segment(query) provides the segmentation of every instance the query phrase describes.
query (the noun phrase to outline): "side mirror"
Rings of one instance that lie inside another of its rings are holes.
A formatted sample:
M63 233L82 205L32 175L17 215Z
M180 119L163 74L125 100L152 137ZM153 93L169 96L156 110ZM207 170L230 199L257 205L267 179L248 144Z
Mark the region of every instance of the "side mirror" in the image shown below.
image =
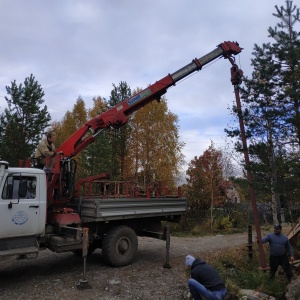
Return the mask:
M19 185L19 193L18 191L19 198L25 198L27 194L27 180L20 180Z
M8 204L8 208L11 209L12 209L12 202L11 202Z

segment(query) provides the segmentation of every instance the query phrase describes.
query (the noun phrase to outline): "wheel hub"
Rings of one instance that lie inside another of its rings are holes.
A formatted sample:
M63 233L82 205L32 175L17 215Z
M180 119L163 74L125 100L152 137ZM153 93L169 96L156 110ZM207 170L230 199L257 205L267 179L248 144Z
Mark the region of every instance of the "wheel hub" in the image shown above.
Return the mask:
M128 240L124 238L122 239L120 239L117 245L117 252L122 255L126 254L126 253L129 249L130 248L130 244Z

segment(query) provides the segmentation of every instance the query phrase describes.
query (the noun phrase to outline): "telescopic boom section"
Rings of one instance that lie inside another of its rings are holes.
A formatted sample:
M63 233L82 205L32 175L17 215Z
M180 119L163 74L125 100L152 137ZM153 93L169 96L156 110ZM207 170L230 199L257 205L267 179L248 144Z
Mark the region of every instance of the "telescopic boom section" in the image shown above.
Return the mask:
M178 81L199 70L205 65L220 57L228 58L234 55L239 54L242 50L236 42L231 42L227 41L217 46L217 48L204 56L198 59L197 58L187 65L175 72L166 76L130 98L125 100L109 110L92 119L79 129L58 148L57 152L63 151L63 157L72 157L79 153L95 140L95 137L100 130L108 127L118 128L126 124L127 120L126 117L140 108L155 100L159 101L162 95L166 93L168 88L174 85ZM86 135L91 128L93 131L93 135Z

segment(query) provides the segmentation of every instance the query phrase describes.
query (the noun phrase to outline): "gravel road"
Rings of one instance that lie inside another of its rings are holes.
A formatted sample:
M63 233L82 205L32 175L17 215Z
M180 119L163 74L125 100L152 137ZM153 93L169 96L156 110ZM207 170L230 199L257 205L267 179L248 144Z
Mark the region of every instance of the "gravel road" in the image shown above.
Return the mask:
M54 254L48 250L43 251L34 259L18 259L14 257L2 258L0 264L0 299L11 300L28 300L32 299L47 300L57 299L66 300L83 300L100 299L115 300L119 299L132 300L170 300L185 299L188 291L186 283L187 279L184 264L185 255L190 254L201 257L208 261L214 257L217 252L235 247L246 246L248 238L246 233L221 236L222 235L193 238L185 238L171 237L170 260L170 268L163 268L166 261L166 245L164 241L143 237L139 237L139 251L133 264L120 268L112 268L107 266L102 259L101 250L97 250L86 259L85 279L83 278L84 270L83 259L71 253ZM85 289L79 289L83 286L89 287ZM86 284L78 286L79 282Z

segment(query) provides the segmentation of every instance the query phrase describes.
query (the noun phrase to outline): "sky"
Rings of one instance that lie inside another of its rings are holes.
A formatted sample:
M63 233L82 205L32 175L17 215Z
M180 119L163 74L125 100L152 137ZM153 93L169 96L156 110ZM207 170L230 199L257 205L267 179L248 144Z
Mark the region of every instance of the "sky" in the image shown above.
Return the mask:
M236 41L244 49L236 58L236 62L248 78L252 73L251 61L254 44L261 45L269 41L267 28L276 26L278 19L271 14L276 13L275 6L285 6L285 0L217 0L213 1L189 0L30 0L0 0L0 36L1 40L0 55L0 114L6 106L6 89L15 79L17 84L23 84L25 79L33 74L45 92L44 99L53 121L60 121L67 111L71 111L79 96L83 97L87 108L92 108L94 97L100 96L108 99L114 84L118 85L121 81L126 81L132 91L138 88L144 88L171 73L190 63L194 58L199 58L212 51L223 41ZM183 151L187 165L194 157L202 155L212 142L218 147L223 148L232 142L225 138L224 128L233 122L228 109L235 101L233 87L230 81L230 61L222 58L215 61L169 89L166 94L169 110L178 116L180 140L186 144Z

